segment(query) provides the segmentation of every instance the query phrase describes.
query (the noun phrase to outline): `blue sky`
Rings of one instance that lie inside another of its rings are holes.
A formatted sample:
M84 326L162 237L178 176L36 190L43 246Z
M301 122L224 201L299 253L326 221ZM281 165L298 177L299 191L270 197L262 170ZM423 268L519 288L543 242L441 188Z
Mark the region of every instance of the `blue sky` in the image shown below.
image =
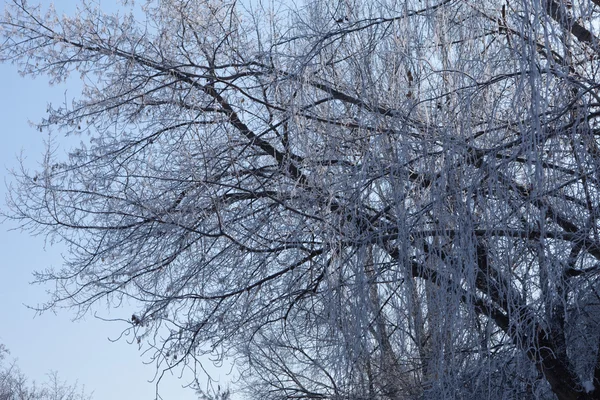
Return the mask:
M113 344L108 338L117 338L124 328L121 324L104 322L89 316L83 320L73 321L74 313L69 310L61 310L56 314L48 313L38 316L23 304L34 306L45 301L49 287L30 285L33 270L61 266L61 245L46 244L43 237L33 237L15 230L15 224L9 222L0 226L0 342L8 347L26 376L39 382L43 381L46 373L52 370L58 371L60 379L85 385L87 391L93 391L95 400L112 399L154 399L155 383L147 382L154 377L155 366L142 364L144 360L137 346L122 340ZM0 64L0 106L1 134L0 159L4 181L10 182L10 174L6 171L18 167L18 156L22 153L26 165L33 168L43 154L45 133L41 133L29 125L28 121L37 121L45 115L48 103L58 103L77 95L77 83L50 87L42 76L36 79L20 77L15 66ZM176 399L181 400L196 399L194 391L180 387L188 381L166 376L161 383L160 394L166 400ZM113 310L110 316L127 319L131 312L126 310ZM4 207L6 184L0 184L0 207ZM75 1L65 1L57 3L57 8L74 5ZM101 6L114 7L116 1L103 1Z

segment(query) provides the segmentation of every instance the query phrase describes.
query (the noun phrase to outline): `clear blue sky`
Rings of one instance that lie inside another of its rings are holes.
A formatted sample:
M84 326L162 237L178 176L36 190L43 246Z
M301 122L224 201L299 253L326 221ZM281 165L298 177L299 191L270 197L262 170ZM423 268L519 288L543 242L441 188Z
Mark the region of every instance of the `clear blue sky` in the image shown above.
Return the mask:
M51 370L57 371L61 379L85 385L87 391L93 391L95 400L137 400L154 399L155 384L147 381L153 378L155 369L154 365L144 365L138 346L127 344L125 339L113 344L107 338L117 338L124 327L117 323L103 322L90 316L82 320L73 322L74 312L65 309L56 315L51 313L38 316L23 304L35 305L45 301L47 287L27 284L32 280L32 271L61 264L61 246L44 244L44 238L32 237L27 234L8 230L16 226L10 223L0 224L0 342L8 347L26 376L40 382L44 380L45 374ZM66 86L50 87L42 77L35 79L19 77L15 66L0 64L0 127L0 158L4 180L11 181L7 170L18 167L17 156L22 153L27 165L34 167L41 159L45 134L37 131L29 125L27 121L37 121L44 116L48 102L57 103L77 95L77 84L72 83ZM180 387L190 380L179 380L175 377L168 376L161 382L160 393L165 400L186 400L197 399L193 390ZM72 9L77 0L56 1L57 9ZM116 310L110 315L127 319L131 312L127 310ZM0 207L4 207L6 184L0 184ZM118 1L101 1L102 7L115 7ZM222 379L226 379L225 372L221 372Z

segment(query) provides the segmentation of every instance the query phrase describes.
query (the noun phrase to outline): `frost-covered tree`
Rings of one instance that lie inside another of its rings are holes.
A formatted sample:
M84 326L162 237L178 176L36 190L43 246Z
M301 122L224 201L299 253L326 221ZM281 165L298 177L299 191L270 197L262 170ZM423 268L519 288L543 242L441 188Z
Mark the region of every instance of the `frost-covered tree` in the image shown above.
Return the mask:
M288 1L222 0L156 0L112 16L83 1L77 15L61 17L19 0L13 0L1 21L0 61L16 63L26 77L42 75L57 83L76 73L84 87L73 103L50 109L39 130L82 136L82 144L61 157L60 138L51 143L41 169L17 171L5 215L20 222L23 228L69 246L63 269L40 271L37 280L54 282L57 288L46 307L69 305L83 314L98 302L116 306L127 300L139 307L128 327L152 353L160 368L198 367L201 354L235 358L249 397L268 399L600 399L600 202L600 63L600 0L373 0L314 0L295 5Z
M7 362L7 356L9 352L5 346L0 343L0 400L89 400L93 397L87 393L76 385L69 385L58 378L58 374L54 372L49 373L46 381L42 385L38 385L34 382L30 383L17 365L15 361Z

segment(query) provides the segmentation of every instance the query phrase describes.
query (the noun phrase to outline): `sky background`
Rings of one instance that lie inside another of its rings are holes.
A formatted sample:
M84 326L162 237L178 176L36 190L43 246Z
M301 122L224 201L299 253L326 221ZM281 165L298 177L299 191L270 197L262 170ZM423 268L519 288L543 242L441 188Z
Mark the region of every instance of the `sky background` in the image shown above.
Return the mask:
M48 286L30 285L33 271L62 265L61 246L46 244L43 237L34 237L13 229L17 226L11 221L0 224L0 329L0 342L6 345L24 374L37 382L43 382L48 371L57 371L61 380L85 386L86 392L93 392L95 400L155 399L155 383L150 382L156 370L154 365L146 365L137 345L129 344L124 340L113 342L126 327L121 323L108 323L90 316L74 322L75 313L70 310L61 310L56 314L49 312L40 316L24 305L35 306L46 301ZM26 166L34 168L42 158L46 133L41 133L32 127L28 121L38 121L45 116L48 103L56 104L79 95L77 82L50 88L45 77L20 77L16 66L0 64L0 162L5 183L0 183L0 208L5 209L6 186L11 180L9 170L19 168L18 158L22 154ZM165 376L160 385L160 394L164 400L185 400L198 399L192 389L181 387L192 378L188 375L181 380L174 376ZM76 0L55 1L56 8L67 13L72 12ZM113 310L111 317L128 319L129 310ZM114 9L118 1L101 1L102 10ZM220 380L227 380L226 372L222 370ZM3 13L7 0L1 0ZM219 378L219 372L214 372L214 376ZM47 5L50 1L40 2Z

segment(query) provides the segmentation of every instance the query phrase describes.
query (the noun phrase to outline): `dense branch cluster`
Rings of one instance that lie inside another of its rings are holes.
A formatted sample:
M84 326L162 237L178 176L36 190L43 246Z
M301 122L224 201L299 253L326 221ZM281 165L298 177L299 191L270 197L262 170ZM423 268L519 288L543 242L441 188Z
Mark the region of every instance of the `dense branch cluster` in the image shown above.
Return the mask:
M130 14L108 15L84 2L77 16L61 18L15 0L1 21L0 60L16 62L27 76L46 75L55 83L78 72L85 88L74 104L52 109L38 128L82 135L85 143L62 158L51 146L41 170L17 172L7 215L22 222L23 227L65 242L70 250L63 269L39 272L38 279L57 283L48 307L66 303L84 312L104 299L114 305L131 298L140 309L129 321L138 340L147 343L161 367L196 366L200 354L235 357L250 396L266 399L300 398L321 399L600 399L600 242L599 41L600 1L528 0L493 1L449 0L313 0L295 8L288 2L209 0L164 0L152 2Z

